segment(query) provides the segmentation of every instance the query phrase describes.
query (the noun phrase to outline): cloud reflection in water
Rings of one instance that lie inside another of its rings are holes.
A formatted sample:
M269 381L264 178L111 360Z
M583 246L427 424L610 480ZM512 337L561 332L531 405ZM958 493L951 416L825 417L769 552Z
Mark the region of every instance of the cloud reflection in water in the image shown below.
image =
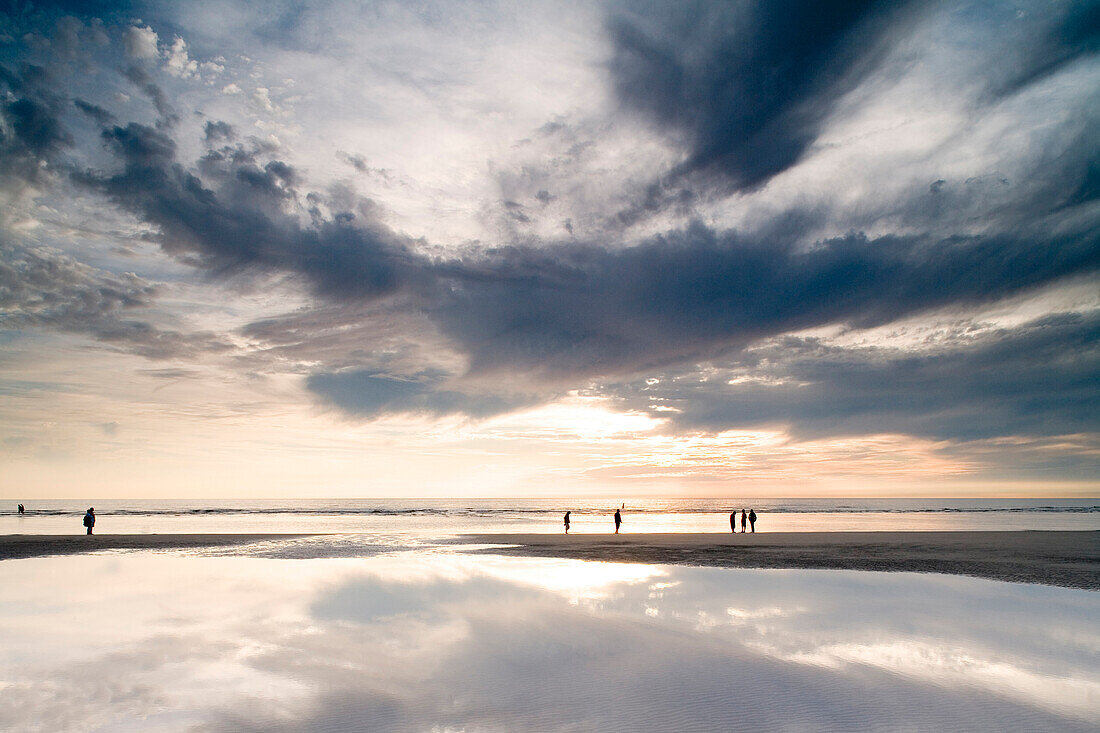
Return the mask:
M0 726L16 729L118 729L135 725L167 730L724 730L743 727L802 730L1091 729L1098 695L1099 595L1090 592L940 576L822 571L769 571L589 563L557 560L401 553L356 561L178 557L138 554L113 557L59 558L3 563L0 578L13 592L0 607ZM64 585L80 577L110 580L69 596Z

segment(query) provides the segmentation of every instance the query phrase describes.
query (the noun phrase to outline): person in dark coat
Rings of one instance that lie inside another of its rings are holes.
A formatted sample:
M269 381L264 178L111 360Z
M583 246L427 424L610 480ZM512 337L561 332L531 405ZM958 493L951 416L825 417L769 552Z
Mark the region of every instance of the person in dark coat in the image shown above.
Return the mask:
M87 535L92 535L95 522L94 508L90 507L87 511L83 518L83 524L87 529Z
M20 503L19 505L18 503L18 514L20 515L24 515L25 511L25 509L24 505Z
M755 523L757 516L754 511L750 508L748 518L751 528L751 532L755 534Z
M622 521L620 510L617 508L614 514L615 532L617 534L619 533L619 529Z
M564 516L564 521L565 533L568 534L570 527L570 516L571 512L567 511Z
M735 533L736 531L735 520L736 522L736 510L730 514L730 520L731 532Z

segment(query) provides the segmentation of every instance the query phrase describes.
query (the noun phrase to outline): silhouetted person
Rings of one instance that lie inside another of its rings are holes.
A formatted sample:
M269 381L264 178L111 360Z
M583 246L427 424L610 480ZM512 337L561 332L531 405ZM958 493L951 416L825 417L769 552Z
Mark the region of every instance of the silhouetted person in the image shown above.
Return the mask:
M87 535L92 535L95 522L94 508L89 508L83 518L83 524L87 529Z
M567 511L564 516L564 521L565 533L568 534L570 527L570 516L571 512Z
M18 514L20 515L24 515L25 513L25 509L24 505L20 503L19 505L18 503Z
M750 508L748 518L750 525L752 533L755 533L755 523L757 516L754 511Z
M735 524L736 520L736 510L730 514L730 520L731 532L736 533L736 528Z
M617 508L614 514L615 532L617 534L619 533L619 529L622 521L620 510Z
M743 534L746 530L747 514L744 508L741 513L741 531Z

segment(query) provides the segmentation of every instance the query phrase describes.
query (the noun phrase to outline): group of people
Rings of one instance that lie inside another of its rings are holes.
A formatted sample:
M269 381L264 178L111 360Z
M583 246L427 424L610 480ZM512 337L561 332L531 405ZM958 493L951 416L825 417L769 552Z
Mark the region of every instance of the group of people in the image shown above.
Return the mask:
M746 510L742 509L740 513L740 524L742 533L746 533L746 522L751 528L751 533L755 533L755 523L757 516L752 508ZM738 513L735 511L730 514L730 522L731 532L736 533L736 519Z
M754 509L741 509L740 516L741 532L746 533L746 524L750 527L751 533L755 533L755 523L757 518ZM618 534L622 523L622 519L620 509L616 509L613 516L615 528L614 533ZM563 518L565 533L569 533L571 522L571 511L567 511ZM731 532L736 533L736 519L738 513L735 511L730 514L730 520ZM622 508L626 508L624 503Z
M755 533L755 523L757 516L752 509L741 509L740 516L741 533L746 532L746 523L750 528L751 533ZM96 519L93 507L89 507L83 518L83 524L88 535L92 535ZM617 508L614 513L613 518L615 528L614 533L618 535L622 521L621 511ZM571 511L567 511L564 516L565 534L569 533L571 522ZM737 512L730 513L730 524L732 532L736 532L736 524ZM25 512L24 504L18 504L18 512L21 516Z

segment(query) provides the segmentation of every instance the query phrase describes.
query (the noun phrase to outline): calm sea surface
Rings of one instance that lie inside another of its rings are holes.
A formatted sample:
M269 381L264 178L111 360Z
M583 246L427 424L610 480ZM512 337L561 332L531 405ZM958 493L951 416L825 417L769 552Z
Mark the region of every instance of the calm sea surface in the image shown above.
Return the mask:
M0 534L61 534L83 531L80 519L89 504L96 507L98 533L192 533L247 532L300 533L320 532L353 533L408 539L480 532L560 532L563 512L572 510L572 532L601 533L612 529L611 515L623 501L570 498L566 499L405 499L153 500L52 500L24 501L27 515L17 516L15 500L8 500L0 510ZM757 531L1022 530L1100 530L1100 499L627 499L622 512L624 532L728 532L730 511L752 508L758 513Z

